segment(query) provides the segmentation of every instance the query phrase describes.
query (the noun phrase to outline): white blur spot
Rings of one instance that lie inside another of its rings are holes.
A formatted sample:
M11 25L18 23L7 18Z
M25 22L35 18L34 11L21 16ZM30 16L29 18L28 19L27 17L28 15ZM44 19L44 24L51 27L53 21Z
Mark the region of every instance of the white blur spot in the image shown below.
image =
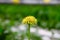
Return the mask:
M42 37L42 40L50 40L50 38L48 37Z
M51 35L51 32L41 29L39 29L38 32L39 35L42 35L51 37L52 33Z
M23 39L26 40L28 40L28 38Z
M30 28L30 32L35 33L36 32L36 28Z
M13 32L17 32L17 28L13 27L11 27L11 31Z
M26 31L27 30L27 26L25 25L21 25L17 28L19 28L19 30Z
M56 33L54 34L54 38L60 38L60 34Z
M27 36L25 39L24 37L24 40L28 40ZM32 40L31 38L30 40Z

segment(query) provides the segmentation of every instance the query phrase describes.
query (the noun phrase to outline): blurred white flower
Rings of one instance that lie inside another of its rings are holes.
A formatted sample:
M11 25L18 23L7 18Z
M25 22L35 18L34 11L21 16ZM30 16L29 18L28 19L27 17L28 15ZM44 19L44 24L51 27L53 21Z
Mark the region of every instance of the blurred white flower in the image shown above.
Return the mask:
M52 34L50 34L52 33L43 29L38 29L38 34L41 35L51 37Z
M54 34L54 38L60 38L60 34L56 33Z
M13 27L11 27L11 31L13 32L17 32L18 31L17 28Z
M45 40L50 40L51 35L52 37L52 32L45 29L32 27L30 28L30 32L35 34L39 36L42 36L42 39ZM24 34L24 36L27 31L28 26L23 24L24 25L20 25L16 28L17 27L11 27L11 31L14 32L18 32L17 36L19 37L20 35ZM54 38L60 38L60 33L59 35L55 29L54 34ZM28 40L26 37L24 40Z
M50 38L48 37L42 37L42 40L50 40Z
M38 34L43 35L46 33L45 30L39 29L38 30Z
M32 27L31 29L30 27L30 31L31 33L35 33L37 29Z
M28 40L28 37L25 37L24 40Z
M24 31L28 30L27 29L27 26L25 25L22 25L18 26L19 30Z

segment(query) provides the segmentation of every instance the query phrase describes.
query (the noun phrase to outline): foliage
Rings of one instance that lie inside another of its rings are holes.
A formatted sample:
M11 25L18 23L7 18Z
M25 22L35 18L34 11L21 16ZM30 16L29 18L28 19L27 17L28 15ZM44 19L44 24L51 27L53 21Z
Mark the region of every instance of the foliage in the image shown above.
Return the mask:
M2 36L4 31L2 31L7 29L5 28L8 28L12 26L13 25L15 25L15 22L21 23L22 19L27 16L32 15L30 16L35 16L36 17L38 21L38 25L43 28L48 28L49 30L54 29L60 29L60 25L58 25L60 22L60 5L30 5L16 4L0 4L0 20L1 18L0 23L0 33ZM4 24L5 19L6 20L9 20L10 22L6 24L7 23ZM3 24L5 25L2 25ZM5 34L4 33L4 35L5 35Z

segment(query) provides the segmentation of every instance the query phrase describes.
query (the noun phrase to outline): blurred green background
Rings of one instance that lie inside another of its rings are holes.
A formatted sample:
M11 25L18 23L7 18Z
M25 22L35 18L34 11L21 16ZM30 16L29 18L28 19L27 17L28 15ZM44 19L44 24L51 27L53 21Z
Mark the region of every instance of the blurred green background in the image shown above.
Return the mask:
M6 39L7 37L5 36L10 35L11 37L11 32L7 33L9 34L4 34L4 31L8 28L6 27L10 27L17 24L14 23L16 22L21 23L22 19L27 16L31 15L37 18L38 22L37 25L43 28L48 28L48 30L55 29L59 30L60 29L60 25L57 26L58 23L60 23L60 5L39 5L41 4L35 5L33 5L29 4L31 5L25 4L0 4L0 40L7 40ZM6 20L10 20L10 23L9 23L5 24L7 23L4 24L5 19ZM36 37L37 39L35 40L40 40L40 39ZM45 25L42 23L47 23ZM35 36L34 35L34 37L35 37ZM3 38L4 38L5 39L3 39ZM8 38L8 40L9 40L9 39ZM10 38L10 40L11 40L11 39Z

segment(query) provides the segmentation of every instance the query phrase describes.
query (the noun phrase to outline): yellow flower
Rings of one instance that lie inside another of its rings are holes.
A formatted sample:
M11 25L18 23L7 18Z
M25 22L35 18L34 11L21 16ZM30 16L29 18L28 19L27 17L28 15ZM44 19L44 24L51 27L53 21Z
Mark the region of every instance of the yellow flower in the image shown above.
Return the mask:
M37 19L35 17L31 16L28 16L24 18L22 22L24 24L37 24Z
M52 0L43 0L45 4L46 3L48 3Z
M15 3L19 3L19 0L12 0L14 4Z

